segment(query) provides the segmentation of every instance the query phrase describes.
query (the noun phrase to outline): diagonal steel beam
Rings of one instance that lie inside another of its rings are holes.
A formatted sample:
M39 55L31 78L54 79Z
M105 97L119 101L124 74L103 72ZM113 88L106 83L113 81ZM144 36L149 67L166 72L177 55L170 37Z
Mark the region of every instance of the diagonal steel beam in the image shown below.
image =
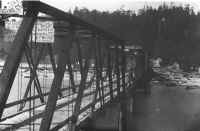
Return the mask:
M36 64L39 64L39 59L38 59L37 63L38 61L38 63L34 64L31 53L30 54L30 50L28 46L26 46L27 51L26 49L25 51L25 55L27 59L27 61L29 65L31 73L34 77L34 80L37 86L36 87L37 90L39 95L41 96L41 101L44 102L44 99L42 97L42 92L40 84L36 70L37 70L37 68Z
M52 45L48 45L48 53L50 58L50 62L51 62L54 75L55 77L56 71L57 70L56 67L57 69L56 65L55 58L54 58ZM62 92L59 92L59 96L62 97Z
M50 60L52 65L52 68L55 76L56 73L56 70L57 66L56 68L55 58L54 58L52 45L48 44L50 45L47 45L48 49L48 52Z
M89 65L89 61L90 53L88 53L86 54L85 63L83 67L82 55L81 52L80 43L77 43L79 64L80 62L81 80L80 85L77 96L75 105L73 113L72 122L72 124L70 126L70 131L75 131L76 129L76 124L78 117L82 101L83 94L86 86L86 82L88 75ZM90 45L88 48L88 50L91 50L93 46Z
M66 38L61 42L57 44L60 44L59 47L58 61L57 66L56 73L53 80L49 96L48 95L48 100L46 105L45 112L43 116L42 123L41 121L40 131L49 131L49 130L53 116L56 106L57 98L58 100L58 95L60 91L61 86L65 71L66 70L67 60L62 58L68 58L65 56L69 55L69 49L71 46L72 40L73 42L74 33L71 27L73 26L70 23L69 28L67 35L65 36ZM67 39L67 41L63 41ZM64 42L68 42L67 44Z
M33 69L30 69L34 71L34 73L31 73L31 76L27 86L26 90L24 94L23 99L26 99L31 88L31 86L34 79L36 83L37 82L35 77L37 77L38 80L38 76L36 75L36 71L35 71L37 68L39 64L39 62L43 53L44 47L43 45L42 48L40 48L39 54L36 59L35 63L31 63L31 60L29 60L29 57L33 57L29 55L31 54L28 55L27 53L25 54L27 58L28 64L29 62L29 67ZM38 94L42 103L44 102L44 97L42 95L42 91L40 85L36 84L36 88L38 92ZM19 110L22 110L24 107L26 102L22 103L21 102ZM30 50L31 49L28 49L28 53Z
M17 33L13 42L11 50L12 50L12 53L9 53L8 57L5 64L1 74L0 77L0 118L1 118L5 104L9 95L14 79L22 56L23 52L25 48L25 44L26 44L29 38L29 36L33 28L34 23L36 19L38 12L37 10L31 9L29 8L26 13L25 16L25 17L22 22Z

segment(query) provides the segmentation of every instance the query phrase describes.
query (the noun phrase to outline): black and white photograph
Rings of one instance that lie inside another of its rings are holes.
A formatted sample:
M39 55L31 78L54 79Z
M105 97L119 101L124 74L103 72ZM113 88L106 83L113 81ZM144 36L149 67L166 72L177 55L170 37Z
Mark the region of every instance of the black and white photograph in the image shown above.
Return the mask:
M0 0L0 131L200 131L200 0Z

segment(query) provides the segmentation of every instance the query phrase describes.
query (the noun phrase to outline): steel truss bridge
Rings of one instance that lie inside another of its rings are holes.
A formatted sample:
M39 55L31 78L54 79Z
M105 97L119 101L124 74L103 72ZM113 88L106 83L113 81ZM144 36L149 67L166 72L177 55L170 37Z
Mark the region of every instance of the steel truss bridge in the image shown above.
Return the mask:
M0 115L1 119L0 124L1 131L12 130L27 130L54 131L62 129L67 129L71 131L75 131L79 122L89 115L94 113L99 110L103 109L107 103L112 103L112 101L123 99L124 95L131 89L133 82L130 78L133 71L127 68L127 59L130 53L125 47L128 42L104 30L77 17L50 6L39 1L24 1L23 3L24 13L22 22L19 28L12 45L11 51L8 55L0 76ZM38 20L43 21L53 21L54 23L55 34L54 43L38 43L32 39L33 29L35 24ZM20 99L16 99L9 102L8 99L17 92L12 93L13 89L22 90L20 94ZM38 16L40 12L51 17L44 17ZM24 84L19 82L24 80L28 81ZM48 61L44 62L44 58L48 57ZM18 81L18 87L16 86L15 81ZM27 64L27 66L23 66L22 62ZM26 76L25 77L25 73L30 75Z

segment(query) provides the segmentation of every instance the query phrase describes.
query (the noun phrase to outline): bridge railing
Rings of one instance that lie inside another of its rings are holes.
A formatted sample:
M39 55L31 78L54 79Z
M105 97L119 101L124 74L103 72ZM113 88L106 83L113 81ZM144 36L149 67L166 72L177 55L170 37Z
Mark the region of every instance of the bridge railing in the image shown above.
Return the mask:
M0 77L0 113L1 119L0 126L1 130L21 130L25 128L31 130L49 131L50 130L58 130L62 128L68 128L73 131L75 130L78 123L86 116L99 109L103 108L105 104L115 99L120 98L121 94L126 92L127 88L131 86L131 82L130 75L132 75L132 71L128 70L126 58L127 58L125 47L126 41L123 40L94 25L84 21L76 17L38 1L25 1L24 4L25 15L16 35L12 45L11 52L9 53ZM37 32L32 28L37 28L37 23L42 17L38 17L38 13L44 13L50 16L52 16L41 20L53 20L54 26L54 43L37 43ZM19 99L7 102L8 97L15 95L17 90L21 90ZM17 108L17 111L13 111L13 108Z

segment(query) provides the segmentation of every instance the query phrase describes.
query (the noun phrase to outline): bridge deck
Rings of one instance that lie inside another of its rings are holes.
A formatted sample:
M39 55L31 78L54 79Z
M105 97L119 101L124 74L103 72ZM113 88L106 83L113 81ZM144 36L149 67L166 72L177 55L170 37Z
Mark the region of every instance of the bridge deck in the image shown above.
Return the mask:
M190 90L176 86L167 86L161 83L153 83L151 89L151 95L145 95L141 93L137 93L135 97L134 102L133 112L128 119L129 130L140 131L195 131L200 130L200 124L199 126L200 118L200 89Z

